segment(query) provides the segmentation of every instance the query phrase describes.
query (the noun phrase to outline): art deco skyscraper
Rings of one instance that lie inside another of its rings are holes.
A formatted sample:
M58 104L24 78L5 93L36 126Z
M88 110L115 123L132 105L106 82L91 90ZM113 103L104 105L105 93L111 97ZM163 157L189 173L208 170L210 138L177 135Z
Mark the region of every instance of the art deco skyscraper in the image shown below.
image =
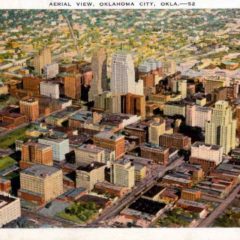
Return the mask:
M102 48L93 53L92 62L91 64L93 73L93 78L91 86L89 93L89 101L93 101L95 98L95 96L97 96L103 92L104 91L108 90L107 81L107 56L105 50Z
M122 95L130 93L139 95L143 95L143 81L141 80L140 79L137 83L135 80L135 74L134 63L131 54L123 52L118 52L113 55L112 60L112 65L111 70L112 68L111 79L111 85L110 83L111 90L113 94L118 94Z
M225 154L228 154L230 150L236 147L236 121L237 120L233 119L233 114L232 110L227 101L217 101L215 104L215 108L213 109L211 121L207 122L206 121L205 130L205 143L208 144L213 144L222 146Z
M44 48L44 49L39 52L39 53L34 56L33 63L35 70L38 74L42 74L43 73L43 69L47 64L51 64L52 62L51 50L48 48Z

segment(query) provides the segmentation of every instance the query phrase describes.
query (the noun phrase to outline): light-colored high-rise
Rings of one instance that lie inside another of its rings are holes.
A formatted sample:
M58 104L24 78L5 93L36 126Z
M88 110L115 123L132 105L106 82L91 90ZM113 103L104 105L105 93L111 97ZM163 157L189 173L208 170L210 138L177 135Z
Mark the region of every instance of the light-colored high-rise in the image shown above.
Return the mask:
M149 142L155 144L159 145L159 137L165 133L173 133L173 129L166 130L166 121L164 119L160 118L154 118L152 122L150 123L148 131L149 137Z
M93 78L91 86L89 93L89 101L93 101L95 98L95 96L97 96L103 92L104 91L108 90L107 85L107 56L105 50L102 48L101 48L93 54L91 66L92 66L93 76Z
M75 149L74 148L76 158L76 162L81 164L82 163L90 164L90 163L94 162L98 162L105 163L105 149L100 147L98 147L95 145L88 144L84 144L79 147Z
M223 147L216 145L209 145L205 144L202 142L195 142L191 147L191 157L193 157L199 159L205 159L216 163L216 165L220 164L222 161L223 151Z
M140 80L136 82L135 79L135 74L134 63L131 54L122 52L118 52L113 55L112 60L112 65L111 69L112 71L111 76L111 80L110 84L111 90L114 94L122 94L122 95L130 93L138 95L143 95L143 82L144 81Z
M58 99L60 94L59 84L48 81L44 81L40 83L40 94L45 96L50 97L54 99Z
M43 139L39 139L38 142L43 144L51 146L53 150L53 160L57 161L61 161L65 160L65 154L66 154L70 151L69 146L69 139L51 138L47 138Z
M45 65L50 64L51 64L52 60L51 51L49 48L45 48L40 51L34 56L33 63L35 71L39 74L43 74L43 72Z
M135 185L135 168L131 161L125 161L125 159L122 159L117 162L113 164L113 183L119 186L131 188Z
M92 162L92 163L86 166L80 166L76 171L76 186L85 188L89 191L91 191L94 187L95 184L99 182L103 182L105 178L105 168L107 166L103 163L97 162Z
M181 98L184 99L187 97L187 80L173 80L172 83L172 88L173 92L178 93L182 94L181 95Z
M37 165L37 164L20 172L20 189L18 194L22 199L35 202L39 204L43 204L49 201L54 199L63 193L63 175L62 170L54 167L43 165Z
M213 110L211 121L207 122L206 121L205 130L206 134L205 135L205 143L208 144L214 144L222 146L225 154L228 154L230 150L236 147L236 121L237 120L233 119L233 114L232 110L227 101L217 101Z
M212 110L211 108L207 107L203 107L195 105L187 105L186 110L186 124L193 127L199 127L203 129L204 131L205 127L205 122L211 120Z
M21 212L20 199L9 195L10 194L2 193L0 191L0 227L20 217L21 216Z

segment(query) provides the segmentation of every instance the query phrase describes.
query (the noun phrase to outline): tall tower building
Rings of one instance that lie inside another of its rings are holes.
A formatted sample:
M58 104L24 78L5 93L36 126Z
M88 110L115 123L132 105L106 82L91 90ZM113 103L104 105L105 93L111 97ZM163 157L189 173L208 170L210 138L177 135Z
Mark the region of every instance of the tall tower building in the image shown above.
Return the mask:
M50 64L52 63L52 59L51 52L50 48L44 48L44 49L39 52L39 53L34 56L33 63L35 70L38 74L42 74L44 69L45 65Z
M24 169L32 165L36 164L40 164L52 166L53 164L53 151L52 147L44 144L33 142L28 142L22 145L21 159L20 166L20 167Z
M65 73L67 74L63 74L64 90L65 97L66 96L70 98L75 99L77 100L81 98L81 74L74 74L76 73L71 74Z
M161 134L162 136L165 132L166 127L166 123L164 119L156 118L150 123L148 130L149 138L149 142L155 144L159 145L159 138Z
M230 150L236 147L236 121L237 120L233 119L233 114L232 110L227 101L217 101L215 104L215 108L213 109L211 121L206 122L205 129L206 132L205 137L205 143L208 144L213 144L222 146L225 154L228 154Z
M172 88L173 92L178 93L180 93L183 100L184 99L187 97L187 80L181 80L175 79L177 80L173 80L172 83Z
M131 188L135 185L135 166L129 161L125 161L124 159L120 159L119 161L113 164L112 169L113 176L112 180L113 184L124 187Z
M22 99L20 102L20 113L26 115L29 121L35 121L39 116L39 102L33 98L25 98L27 99Z
M94 99L94 97L99 95L100 94L104 91L108 90L107 83L107 56L105 51L102 47L101 49L97 51L93 54L92 61L91 66L92 64L93 78L91 86L89 93L89 101L95 100Z
M143 81L141 80L140 79L137 83L135 80L135 74L134 63L131 54L123 52L118 52L113 55L112 59L112 63L111 84L110 82L111 91L115 94L122 94L122 95L130 93L138 95L143 95Z

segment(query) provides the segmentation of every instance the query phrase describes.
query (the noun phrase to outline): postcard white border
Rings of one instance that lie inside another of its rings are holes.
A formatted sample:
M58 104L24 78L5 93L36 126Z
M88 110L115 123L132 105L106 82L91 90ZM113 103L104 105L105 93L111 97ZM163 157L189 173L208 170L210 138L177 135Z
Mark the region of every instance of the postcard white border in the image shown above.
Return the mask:
M225 229L221 228L203 228L205 229L198 228L194 229L188 228L182 228L174 229L168 228L158 229L154 228L150 229L118 229L114 228L108 229L101 228L93 229L84 228L80 229L56 229L23 229L19 230L15 229L10 230L2 229L0 231L0 240L43 240L104 240L166 240L166 239L183 240L239 240L240 233L240 229L234 228L229 228Z

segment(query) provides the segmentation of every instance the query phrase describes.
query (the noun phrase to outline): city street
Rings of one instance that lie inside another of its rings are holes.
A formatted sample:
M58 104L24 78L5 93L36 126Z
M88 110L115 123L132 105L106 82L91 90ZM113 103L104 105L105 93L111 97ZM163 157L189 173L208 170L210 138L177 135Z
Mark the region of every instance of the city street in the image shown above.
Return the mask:
M240 190L240 185L238 185L230 194L213 212L197 226L200 227L210 227L211 225L217 217L219 217L231 203L235 198Z
M88 227L98 227L101 223L102 222L116 215L123 209L133 202L136 198L140 197L144 192L150 189L153 185L157 183L158 179L162 177L166 174L166 172L173 169L182 164L183 160L182 156L160 172L156 171L152 174L150 178L143 182L129 194L124 197L123 198L118 200L118 202L112 206L106 209L98 218L88 225Z

